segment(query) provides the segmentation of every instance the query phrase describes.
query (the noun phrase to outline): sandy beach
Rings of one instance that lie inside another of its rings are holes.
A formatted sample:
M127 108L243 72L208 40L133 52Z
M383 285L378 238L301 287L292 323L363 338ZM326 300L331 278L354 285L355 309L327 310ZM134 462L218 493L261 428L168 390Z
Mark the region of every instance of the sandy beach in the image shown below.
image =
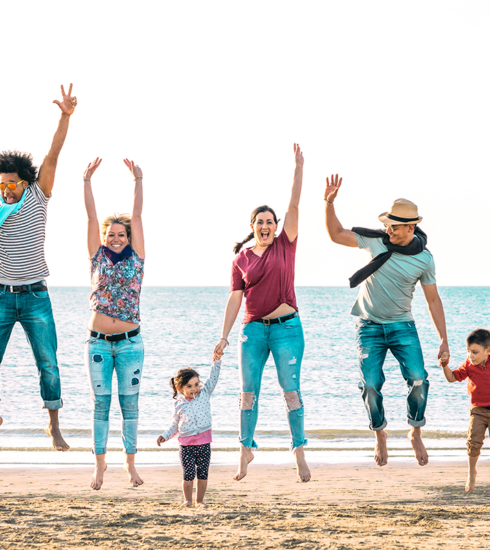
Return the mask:
M451 549L490 548L488 524L490 485L490 464L481 460L477 489L472 495L465 495L466 463L434 462L424 469L408 462L393 463L383 470L371 465L312 465L312 483L297 483L293 466L251 466L249 474L240 484L231 479L236 468L229 466L212 466L207 501L211 506L207 509L181 509L180 467L140 468L145 485L137 489L131 488L123 471L112 466L108 469L102 491L94 492L88 486L91 468L1 468L0 473L0 536L2 548L143 548L304 548L312 549L397 548L426 549L444 546Z

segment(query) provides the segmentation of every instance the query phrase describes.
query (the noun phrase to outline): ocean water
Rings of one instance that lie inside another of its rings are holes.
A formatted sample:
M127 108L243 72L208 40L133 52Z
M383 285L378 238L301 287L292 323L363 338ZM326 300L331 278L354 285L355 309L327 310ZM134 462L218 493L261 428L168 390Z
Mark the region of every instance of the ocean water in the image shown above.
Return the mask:
M58 358L61 375L64 406L60 411L62 430L73 450L68 453L49 452L50 440L43 432L48 412L41 409L37 371L22 329L16 324L0 369L0 415L5 420L0 429L0 464L91 464L91 400L83 358L90 288L52 287L50 293L57 327L59 346ZM337 287L298 287L296 291L305 334L306 344L301 380L309 454L322 461L372 460L373 439L359 391L354 332L355 318L348 314L356 295L356 290ZM180 367L193 366L205 380L209 370L213 348L219 336L228 289L224 287L144 287L142 295L142 334L145 344L145 362L140 396L139 463L176 463L177 440L172 440L159 449L155 439L169 424L173 402L168 380ZM438 337L429 315L422 291L417 287L413 308L431 386L426 416L425 440L431 455L444 459L465 456L465 438L469 417L469 400L466 383L447 383L437 363ZM236 344L240 313L223 360L222 373L213 397L213 450L221 462L236 462L239 382ZM489 327L490 287L441 287L440 292L445 310L452 356L450 365L453 369L466 359L465 336L476 327ZM290 444L283 401L273 361L269 358L263 378L256 438L262 451L286 450ZM407 388L395 359L389 353L385 366L386 382L383 390L391 455L402 458L412 455L407 437L406 408ZM117 462L122 449L117 391L114 383L108 460ZM278 460L278 453L262 453L262 460Z

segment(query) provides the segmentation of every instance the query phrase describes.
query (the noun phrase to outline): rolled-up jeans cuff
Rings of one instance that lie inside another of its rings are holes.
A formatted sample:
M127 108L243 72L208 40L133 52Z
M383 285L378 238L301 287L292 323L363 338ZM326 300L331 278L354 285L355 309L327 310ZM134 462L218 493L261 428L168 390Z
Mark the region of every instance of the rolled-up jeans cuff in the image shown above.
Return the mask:
M309 440L305 439L304 440L302 443L295 445L294 444L293 440L290 445L290 451L294 451L293 452L298 448L307 446Z
M385 429L387 425L387 421L385 420L383 424L379 427L373 428L375 427L370 426L370 429L373 431L381 431Z
M125 454L137 454L137 448L129 448L131 449L126 449L124 450Z
M57 410L63 407L63 403L62 399L57 399L59 400L51 401L43 401L43 409L53 410Z
M423 420L417 421L411 419L407 419L408 424L412 426L413 427L422 427L426 425L426 419L424 418Z
M92 454L97 455L99 455L106 454L107 450L108 449L104 448L100 447L101 448L96 448L92 449Z

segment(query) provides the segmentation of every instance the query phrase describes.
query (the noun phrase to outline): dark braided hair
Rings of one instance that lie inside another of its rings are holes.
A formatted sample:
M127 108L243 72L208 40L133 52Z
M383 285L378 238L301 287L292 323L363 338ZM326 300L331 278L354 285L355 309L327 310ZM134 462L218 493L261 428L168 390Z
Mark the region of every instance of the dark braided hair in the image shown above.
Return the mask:
M175 377L172 377L169 381L170 385L173 390L173 398L176 399L179 389L182 389L191 379L195 377L199 378L199 373L190 367L183 369L179 370Z
M0 153L0 173L17 173L19 177L30 185L37 180L38 170L35 165L34 167L32 155L28 153L22 153L18 151L4 151Z
M280 220L278 220L276 215L273 209L266 205L257 207L252 213L251 216L251 224L254 224L259 213L267 212L271 212L274 218L276 225L278 224ZM244 244L248 242L254 238L254 233L253 231L241 242L237 242L234 247L234 253L237 254L239 253Z

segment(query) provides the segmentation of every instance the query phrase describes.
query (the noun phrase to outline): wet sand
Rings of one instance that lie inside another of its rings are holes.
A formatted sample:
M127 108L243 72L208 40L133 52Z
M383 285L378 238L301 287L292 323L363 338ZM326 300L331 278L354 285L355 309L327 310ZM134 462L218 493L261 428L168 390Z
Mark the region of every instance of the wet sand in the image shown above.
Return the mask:
M423 468L408 462L395 462L381 470L373 465L312 465L312 481L306 485L297 482L293 466L251 466L248 477L238 483L231 479L236 468L229 466L211 467L207 502L211 505L208 509L181 509L180 467L139 468L146 485L138 489L130 487L123 469L109 466L102 491L94 492L87 486L92 472L90 468L0 468L0 537L2 549L33 548L110 548L114 549L137 548L146 549L173 548L313 548L346 549L369 548L452 549L490 548L488 529L490 486L490 464L482 459L475 493L465 495L466 463L434 462Z

